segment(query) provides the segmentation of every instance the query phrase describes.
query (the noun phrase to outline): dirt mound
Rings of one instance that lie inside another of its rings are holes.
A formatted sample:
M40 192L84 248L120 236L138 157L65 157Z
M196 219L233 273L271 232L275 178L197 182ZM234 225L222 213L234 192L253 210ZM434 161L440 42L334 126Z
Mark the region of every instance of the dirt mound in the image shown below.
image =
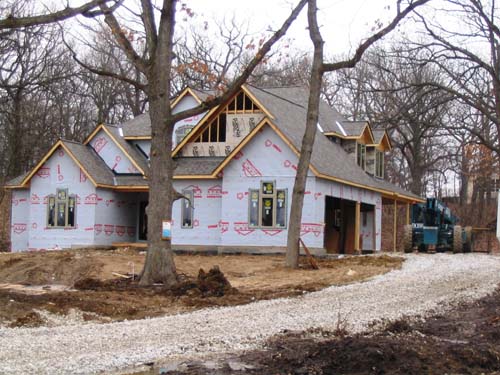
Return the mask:
M79 252L75 251L53 251L51 252L29 253L18 254L12 257L6 256L0 257L0 282L7 283L30 285L57 284L72 285L76 280L94 275L100 269L100 264L94 259L83 251Z
M11 328L18 327L37 327L43 325L46 321L41 317L39 313L33 311L31 312L26 314L26 315L19 317L13 322L9 325Z
M218 266L213 266L207 274L203 269L200 269L198 274L197 281L197 288L201 291L202 295L207 297L210 296L221 297L233 288L225 276L221 271Z

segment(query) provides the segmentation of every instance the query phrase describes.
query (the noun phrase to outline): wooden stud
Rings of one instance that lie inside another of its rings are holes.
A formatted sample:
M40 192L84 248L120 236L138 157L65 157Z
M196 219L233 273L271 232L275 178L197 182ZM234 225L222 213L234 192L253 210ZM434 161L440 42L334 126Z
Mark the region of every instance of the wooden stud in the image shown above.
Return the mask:
M410 223L410 210L411 206L409 202L407 202L406 205L406 225L409 225Z
M360 235L360 225L361 217L360 212L361 204L358 200L358 202L356 202L355 211L355 226L354 237L355 235L354 242L354 249L356 252L360 251L360 243L359 239Z
M393 251L396 252L397 248L397 206L397 201L398 200L394 199L394 205L393 224Z

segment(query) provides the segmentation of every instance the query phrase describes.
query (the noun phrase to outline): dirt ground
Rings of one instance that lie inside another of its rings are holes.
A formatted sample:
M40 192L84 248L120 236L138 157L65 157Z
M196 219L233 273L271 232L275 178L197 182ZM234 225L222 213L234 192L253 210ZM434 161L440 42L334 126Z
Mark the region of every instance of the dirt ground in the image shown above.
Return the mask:
M423 321L404 319L391 322L378 322L370 332L349 336L341 328L336 332L314 331L298 333L291 333L273 338L267 344L267 349L248 353L239 357L230 358L216 364L212 361L210 367L206 367L209 362L184 363L167 373L180 375L209 374L234 374L237 368L239 374L318 374L500 374L500 288L495 293L476 302L457 306L451 312L433 317ZM159 370L153 369L140 374L158 374Z
M53 316L68 315L82 320L111 321L137 319L189 311L206 307L236 305L258 300L298 295L306 291L315 291L330 285L338 285L364 280L400 267L404 259L385 255L347 257L340 259L318 259L320 270L311 270L304 258L304 265L301 269L291 271L284 268L283 256L243 255L177 255L175 259L181 282L175 289L166 289L160 285L152 288L142 288L137 285L137 281L123 278L116 274L127 275L140 273L145 257L144 252L128 249L113 250L91 250L57 251L38 253L0 253L0 325L15 326L35 326L57 324Z

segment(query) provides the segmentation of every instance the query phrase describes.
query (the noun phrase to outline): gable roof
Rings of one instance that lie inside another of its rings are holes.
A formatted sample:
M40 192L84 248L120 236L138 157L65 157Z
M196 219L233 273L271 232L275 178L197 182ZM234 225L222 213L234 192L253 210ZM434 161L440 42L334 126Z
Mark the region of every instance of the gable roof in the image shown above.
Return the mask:
M106 125L102 124L97 126L84 142L84 145L88 144L99 131L102 130L111 138L116 145L126 156L130 161L143 175L147 175L149 172L149 166L148 162L144 156L140 152L124 139L120 133L120 128L110 125Z
M19 188L26 187L28 183L31 179L52 155L61 147L81 169L86 176L92 182L94 186L106 186L113 185L113 174L104 162L91 147L76 142L64 140L59 140L43 157L32 170L10 181L6 186L8 188Z
M120 127L122 128L123 133L123 137L125 140L140 139L151 139L151 120L150 122L149 111L139 115L130 120L123 122ZM172 110L185 96L190 95L200 104L216 92L212 90L203 91L187 87L171 102Z
M317 130L311 158L311 168L318 177L332 180L377 191L387 195L397 194L420 202L421 198L394 185L383 182L367 174L363 169L359 167L354 159L346 153L344 149L339 145L330 141L318 128ZM287 96L287 89L281 88L261 89L249 85L249 89L260 102L265 104L267 108L276 117L272 122L268 121L271 126L289 145L297 154L299 153L305 128L307 112L307 105L302 104L303 100L295 100L297 96Z
M387 151L392 149L392 144L386 130L373 130L374 142L371 146L379 146L383 144L384 143L386 143L387 147Z

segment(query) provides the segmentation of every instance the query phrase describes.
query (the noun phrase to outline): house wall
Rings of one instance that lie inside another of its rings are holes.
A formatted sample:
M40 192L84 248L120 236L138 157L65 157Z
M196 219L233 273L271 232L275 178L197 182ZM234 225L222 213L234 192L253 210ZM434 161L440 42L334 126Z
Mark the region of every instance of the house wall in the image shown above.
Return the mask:
M92 139L89 144L91 145L96 152L104 161L111 170L114 170L118 173L140 173L127 156L105 132L101 130Z
M28 243L29 241L30 210L29 194L29 190L25 189L12 190L11 207L11 252L27 250L29 247Z
M287 235L287 229L259 229L248 227L248 221L249 189L260 189L261 181L273 180L277 189L287 189L287 219L289 218L290 204L298 159L293 152L271 128L265 126L238 154L223 171L223 184L224 198L222 202L222 214L220 223L221 245L228 247L256 246L263 247L286 247ZM314 198L315 184L315 178L310 173L307 181L302 222L302 237L308 247L323 247L322 240L323 225L315 217L315 206L316 202Z
M367 212L362 212L360 231L360 234L362 238L362 243L361 250L374 250L375 248L373 232L374 228L374 221L375 217L374 212L369 211ZM364 224L363 219L363 215L366 215L366 224Z
M172 141L173 149L176 145L176 132L179 127L184 126L188 126L193 127L198 124L199 121L205 116L206 112L178 121L174 126L173 136ZM187 95L181 99L174 108L172 112L175 114L182 111L198 106L198 103L195 98L190 95Z
M94 217L94 205L90 204L95 193L95 188L78 166L63 149L59 148L54 153L32 178L29 193L29 220L26 220L28 237L28 247L20 246L20 242L13 243L13 251L30 249L31 250L62 248L68 248L74 245L91 245L93 241ZM77 201L75 212L75 228L47 228L47 195L56 194L57 188L68 189L68 195L76 195ZM18 214L15 209L13 205L13 213L16 218ZM14 191L15 197L21 191Z
M138 212L138 193L122 193L104 189L96 189L95 210L94 239L95 245L110 245L114 242L131 242L136 240L136 235Z
M140 150L141 149L147 156L149 160L151 148L151 140L135 140L131 142L133 146L134 147L139 146Z
M221 233L224 229L221 219L221 207L223 198L227 192L223 191L221 180L176 180L173 187L180 192L184 190L193 190L194 195L193 204L194 208L193 217L193 228L181 228L181 206L182 200L178 200L174 202L172 216L173 220L172 231L172 245L193 245L216 246L220 244Z

